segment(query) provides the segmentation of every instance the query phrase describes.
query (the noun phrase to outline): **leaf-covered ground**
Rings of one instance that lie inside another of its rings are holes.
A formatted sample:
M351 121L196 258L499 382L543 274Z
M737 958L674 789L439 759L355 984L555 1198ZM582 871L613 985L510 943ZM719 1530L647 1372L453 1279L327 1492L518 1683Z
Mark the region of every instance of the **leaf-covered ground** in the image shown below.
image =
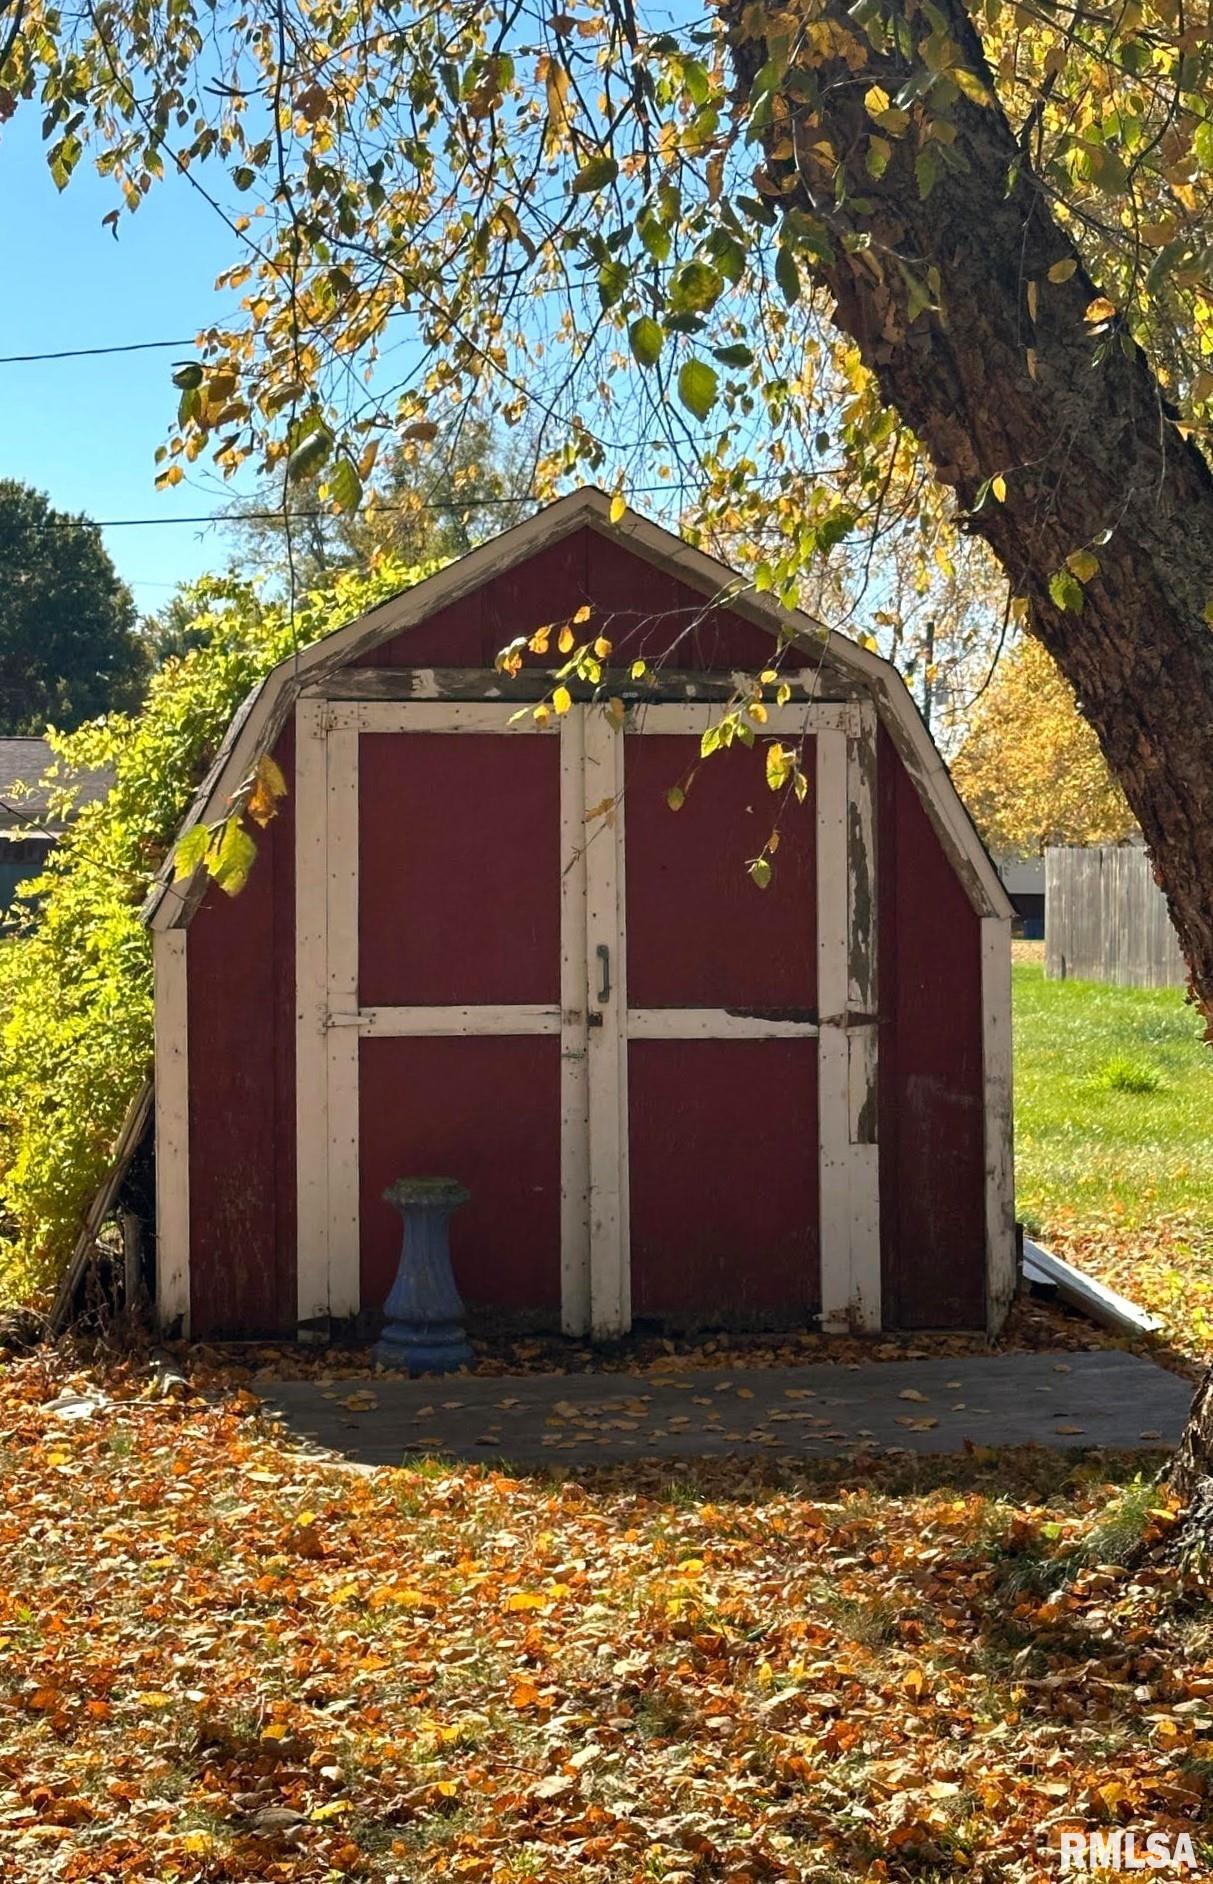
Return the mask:
M265 1430L248 1393L165 1392L135 1363L65 1378L60 1363L35 1358L7 1363L0 1377L4 1483L0 1539L0 1873L5 1879L312 1880L661 1881L955 1877L1016 1880L1056 1875L1051 1845L1067 1824L1202 1830L1213 1795L1213 1611L1171 1569L1122 1567L1140 1535L1167 1536L1173 1518L1161 1492L1134 1478L1134 1462L1023 1455L833 1466L800 1476L771 1463L557 1480L442 1467L364 1474L308 1463ZM50 1405L66 1386L110 1395L93 1418L70 1421Z

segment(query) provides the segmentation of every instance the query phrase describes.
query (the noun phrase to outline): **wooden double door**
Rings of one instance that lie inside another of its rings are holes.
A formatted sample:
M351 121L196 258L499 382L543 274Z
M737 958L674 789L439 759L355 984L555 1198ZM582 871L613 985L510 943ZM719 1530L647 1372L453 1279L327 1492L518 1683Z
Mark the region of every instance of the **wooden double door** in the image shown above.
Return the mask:
M823 1326L879 1326L873 801L876 739L871 708L846 701L773 707L756 743L700 758L701 737L722 709L693 702L637 706L617 728L601 709L577 705L542 728L501 702L303 700L298 710L297 873L299 1311L301 1322L382 1304L399 1260L399 1219L381 1193L400 1174L450 1174L472 1192L451 1226L455 1276L469 1306L573 1333L620 1334L637 1318L759 1326L822 1317ZM771 737L797 749L810 786L803 800L767 789L763 745ZM770 884L760 889L747 871L776 828Z

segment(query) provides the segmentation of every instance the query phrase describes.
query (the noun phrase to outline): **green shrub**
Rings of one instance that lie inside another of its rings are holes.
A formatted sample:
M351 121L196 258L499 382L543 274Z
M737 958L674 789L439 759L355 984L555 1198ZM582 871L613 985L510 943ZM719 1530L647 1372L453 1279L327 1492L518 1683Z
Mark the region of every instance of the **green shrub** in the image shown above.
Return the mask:
M1116 1056L1105 1063L1100 1069L1096 1077L1099 1084L1108 1090L1136 1094L1150 1094L1161 1090L1163 1081L1157 1070L1146 1063L1121 1056Z
M232 578L206 578L189 593L202 643L157 672L140 715L112 714L67 735L52 734L54 776L66 807L77 770L110 766L116 781L105 801L83 807L39 878L26 886L17 932L0 943L0 1304L42 1305L62 1274L89 1202L104 1174L126 1110L152 1064L151 939L139 919L140 907L236 707L251 686L288 654L395 593L423 573L386 560L368 573L343 573L296 608L293 626L283 603L260 596L252 584Z

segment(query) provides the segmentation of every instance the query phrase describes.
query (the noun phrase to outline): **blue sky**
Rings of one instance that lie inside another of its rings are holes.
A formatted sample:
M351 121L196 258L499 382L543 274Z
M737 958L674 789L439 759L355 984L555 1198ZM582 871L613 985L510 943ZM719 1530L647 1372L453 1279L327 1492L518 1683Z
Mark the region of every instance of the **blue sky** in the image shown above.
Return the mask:
M215 314L215 275L234 258L234 239L186 182L168 176L133 217L123 216L117 242L101 220L117 201L113 185L97 177L85 158L62 196L45 170L36 108L19 112L0 134L0 248L5 278L0 303L0 356L151 340L189 338ZM154 490L154 451L167 433L177 396L170 382L174 352L152 352L108 358L0 366L0 476L17 478L45 491L55 506L100 518L177 516L217 510L233 493L201 460L189 481L162 495ZM107 530L107 547L143 611L165 602L175 584L226 562L226 546L221 532L168 526Z

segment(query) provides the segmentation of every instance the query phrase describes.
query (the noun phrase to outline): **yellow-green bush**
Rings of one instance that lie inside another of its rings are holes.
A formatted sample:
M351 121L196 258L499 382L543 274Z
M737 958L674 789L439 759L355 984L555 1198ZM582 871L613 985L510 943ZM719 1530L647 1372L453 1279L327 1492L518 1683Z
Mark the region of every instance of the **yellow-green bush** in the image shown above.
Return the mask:
M370 572L342 573L296 608L293 625L282 602L261 598L251 584L231 578L207 578L191 592L204 643L157 672L140 715L113 714L52 741L65 794L75 770L108 765L116 776L106 800L83 808L27 895L17 931L0 942L0 1303L43 1303L63 1272L87 1206L104 1174L126 1109L152 1064L151 941L139 918L140 906L236 707L252 684L288 654L401 589L422 573L385 561Z

